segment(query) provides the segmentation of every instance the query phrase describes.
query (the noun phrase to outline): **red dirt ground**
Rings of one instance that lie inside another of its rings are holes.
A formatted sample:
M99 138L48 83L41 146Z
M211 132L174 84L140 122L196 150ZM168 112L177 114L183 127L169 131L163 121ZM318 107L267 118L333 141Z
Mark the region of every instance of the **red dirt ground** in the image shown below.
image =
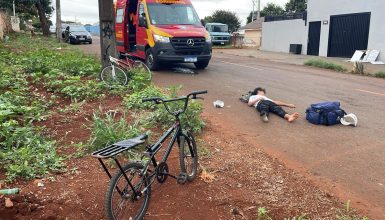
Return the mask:
M343 206L334 196L315 187L313 183L303 176L287 168L281 163L257 148L256 144L249 141L244 137L232 135L232 130L214 121L207 113L203 115L208 125L199 139L200 148L207 149L210 155L200 159L200 165L216 178L211 182L206 182L198 176L194 182L183 185L179 185L171 178L163 185L156 183L153 188L151 200L146 219L257 219L257 207L266 207L273 219L280 219L297 216L304 214L313 219L335 219L337 209ZM5 196L0 196L0 220L5 219L104 219L103 203L108 181L107 177L100 166L97 160L88 156L78 158L72 157L66 161L67 167L67 172L54 175L50 178L28 181L19 181L1 187L20 187L22 192L18 195L8 196L15 205L9 209L4 207ZM93 111L101 106L106 110L120 109L121 98L111 96L99 101L85 103L82 111L75 113L55 113L48 120L41 124L47 127L50 135L61 145L57 152L63 155L70 155L76 151L74 144L81 142L87 142L90 132L83 126L90 124ZM169 159L170 171L178 174L178 151L174 150ZM43 183L43 187L36 186L39 181Z

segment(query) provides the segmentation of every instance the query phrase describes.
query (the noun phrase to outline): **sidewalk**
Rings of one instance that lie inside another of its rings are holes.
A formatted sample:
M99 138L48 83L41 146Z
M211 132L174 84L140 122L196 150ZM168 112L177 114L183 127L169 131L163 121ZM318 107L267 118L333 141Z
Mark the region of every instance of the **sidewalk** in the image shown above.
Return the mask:
M347 58L322 57L315 56L301 55L297 55L293 54L264 51L252 48L244 48L242 49L214 49L215 54L216 53L228 54L249 57L254 57L259 59L263 59L271 61L292 64L299 65L303 65L307 60L314 59L318 59L333 63L342 65L350 72L353 68L353 63L345 61L349 59ZM385 65L374 65L369 63L365 63L365 72L371 73L375 73L381 71L385 71Z

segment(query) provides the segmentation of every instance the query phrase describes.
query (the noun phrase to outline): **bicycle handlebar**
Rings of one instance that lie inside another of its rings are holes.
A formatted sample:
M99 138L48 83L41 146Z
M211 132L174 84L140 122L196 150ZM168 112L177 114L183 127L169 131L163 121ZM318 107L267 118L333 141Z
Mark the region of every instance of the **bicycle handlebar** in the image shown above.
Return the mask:
M188 101L190 98L191 96L191 99L195 99L199 98L196 96L202 94L206 94L209 92L206 90L201 90L197 91L194 91L187 95L188 96L183 96L178 98L170 99L166 99L166 100L160 97L156 97L144 98L143 97L142 102L146 102L151 101L155 102L157 104L163 104L168 112L173 115L176 116L180 114L185 112L188 106ZM172 113L166 104L166 103L176 101L182 101L180 100L185 100L185 104L183 110L180 110L173 112Z

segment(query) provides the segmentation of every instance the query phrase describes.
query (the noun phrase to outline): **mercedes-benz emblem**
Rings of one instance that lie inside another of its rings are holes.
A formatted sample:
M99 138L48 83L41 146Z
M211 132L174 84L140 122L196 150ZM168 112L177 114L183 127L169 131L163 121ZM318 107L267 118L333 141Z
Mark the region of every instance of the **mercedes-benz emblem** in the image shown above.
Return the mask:
M189 46L194 46L195 43L193 39L189 39L188 38L187 43Z

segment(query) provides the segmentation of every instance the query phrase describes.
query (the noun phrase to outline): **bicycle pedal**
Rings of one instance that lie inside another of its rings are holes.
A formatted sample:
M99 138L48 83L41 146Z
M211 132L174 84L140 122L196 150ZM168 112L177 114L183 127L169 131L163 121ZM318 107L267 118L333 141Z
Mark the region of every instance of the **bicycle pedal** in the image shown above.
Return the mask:
M177 183L180 184L185 184L187 180L187 174L185 173L180 173L177 177Z

